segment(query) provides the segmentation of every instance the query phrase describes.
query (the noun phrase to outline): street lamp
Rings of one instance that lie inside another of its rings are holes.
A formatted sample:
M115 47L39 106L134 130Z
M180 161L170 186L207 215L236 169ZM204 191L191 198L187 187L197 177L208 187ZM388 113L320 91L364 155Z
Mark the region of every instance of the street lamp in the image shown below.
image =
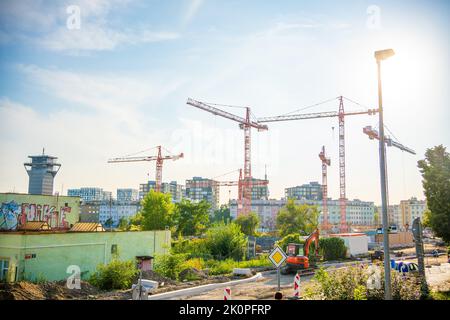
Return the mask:
M383 238L384 252L385 290L385 300L392 300L391 285L391 273L389 249L388 219L387 208L387 196L386 173L386 156L385 141L383 117L382 98L381 73L381 61L385 60L394 55L394 51L391 49L376 51L374 55L377 63L378 77L379 116L379 146L380 168L381 191L382 209Z

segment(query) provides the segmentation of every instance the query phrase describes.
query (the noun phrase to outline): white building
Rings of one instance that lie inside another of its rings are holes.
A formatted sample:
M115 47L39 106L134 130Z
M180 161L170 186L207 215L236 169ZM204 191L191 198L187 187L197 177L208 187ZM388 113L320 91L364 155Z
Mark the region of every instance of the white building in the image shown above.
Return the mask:
M105 202L100 203L99 208L99 222L104 224L111 218L113 223L112 224L113 226L117 226L121 218L124 218L128 220L139 212L140 208L139 202L118 202L114 201L113 203Z
M94 187L81 187L83 188L75 189L68 189L67 195L70 196L76 196L80 197L82 201L86 202L99 201L104 201L112 199L112 193L108 191L104 191L102 188Z
M137 189L125 188L119 188L121 189L117 189L117 201L119 202L123 202L138 201L139 199L139 192Z
M251 211L257 213L260 219L260 231L270 231L276 229L276 218L280 209L288 202L284 199L280 200L271 200L252 200L252 206ZM346 214L346 222L351 225L365 226L374 224L374 219L375 207L373 202L368 202L355 199L356 200L347 201ZM327 203L328 209L328 220L330 224L340 225L340 207L339 200L333 200L329 199ZM303 204L316 205L321 213L319 216L319 223L322 223L323 219L322 210L322 201L302 199L304 200L295 200L295 204ZM230 203L230 213L232 218L236 220L237 214L237 201L233 199Z

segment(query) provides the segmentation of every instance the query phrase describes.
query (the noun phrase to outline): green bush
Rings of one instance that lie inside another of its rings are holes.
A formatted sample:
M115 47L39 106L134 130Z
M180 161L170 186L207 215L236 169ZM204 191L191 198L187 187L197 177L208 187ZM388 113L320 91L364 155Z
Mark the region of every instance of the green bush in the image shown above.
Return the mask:
M233 272L233 268L236 267L236 263L234 260L230 259L220 261L216 260L210 260L206 261L206 266L208 267L209 271L209 275L218 275L229 274Z
M238 266L241 268L248 268L265 267L269 267L273 266L269 259L267 253L266 255L262 255L257 258L251 260L239 262Z
M345 258L347 250L344 240L340 238L330 237L332 238L321 238L319 241L319 250L324 260L337 260Z
M367 287L368 280L370 273L367 267L351 267L326 271L322 268L317 271L313 279L304 287L303 298L307 300L380 300L384 299L384 269L380 267L379 289L372 289ZM418 300L420 297L420 285L416 275L412 274L403 275L398 272L391 272L392 296L394 300Z
M239 225L232 223L226 225L221 223L215 225L206 232L205 245L214 259L223 260L230 258L237 260L242 260L245 254L247 243L247 237L242 232Z
M172 279L177 281L179 273L183 270L183 264L187 259L187 254L169 254L159 255L155 255L154 267L154 271L161 275Z
M205 260L211 259L212 255L206 245L206 239L194 239L190 240L186 239L182 239L180 240L172 242L172 246L171 253L178 254L187 254L187 258L201 258Z
M117 259L113 259L109 264L102 264L98 266L96 272L90 277L89 282L93 285L101 289L107 290L116 289L128 289L130 288L134 278L138 272L135 263L132 261L121 261Z

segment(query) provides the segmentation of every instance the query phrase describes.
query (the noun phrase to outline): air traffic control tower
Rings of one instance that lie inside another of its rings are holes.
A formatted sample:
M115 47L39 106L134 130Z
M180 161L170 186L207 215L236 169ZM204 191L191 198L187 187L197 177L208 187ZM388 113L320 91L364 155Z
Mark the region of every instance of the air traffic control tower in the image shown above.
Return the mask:
M44 149L42 155L34 156L28 156L32 161L24 164L25 168L27 171L29 178L28 194L45 195L53 195L53 186L54 178L59 170L61 165L54 161L58 158L48 155L44 155Z

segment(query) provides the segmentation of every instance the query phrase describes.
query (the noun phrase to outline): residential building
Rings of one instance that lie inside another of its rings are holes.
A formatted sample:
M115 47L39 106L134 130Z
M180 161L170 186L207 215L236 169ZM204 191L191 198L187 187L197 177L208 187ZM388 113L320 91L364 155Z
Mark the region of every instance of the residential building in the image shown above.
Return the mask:
M75 196L80 197L82 201L86 202L95 201L101 201L112 200L112 192L108 191L104 191L102 188L94 187L81 187L83 188L75 189L68 189L67 193L69 197L70 196Z
M139 192L137 189L125 188L120 188L118 189L117 190L117 196L116 198L118 202L123 202L138 201L139 199Z
M111 202L103 201L105 202L100 202L99 207L99 218L98 222L106 226L108 220L111 219L112 224L110 225L113 227L117 227L119 223L120 219L124 218L128 220L139 212L140 208L140 201L121 202L115 201Z
M217 181L200 177L192 177L194 179L186 180L186 197L192 201L197 202L204 200L211 204L211 212L219 208L219 187Z
M400 209L399 226L402 228L409 229L412 227L413 221L417 218L423 219L423 213L427 210L427 206L426 201L422 200L418 200L414 196L408 200L400 200Z
M138 261L144 257L151 258L158 254L167 254L171 241L170 230L154 231L124 232L106 232L95 223L91 224L95 228L77 228L78 222L71 231L56 232L52 230L42 231L34 231L0 232L1 241L0 252L0 265L2 269L0 273L0 282L5 280L11 282L24 280L33 281L41 279L48 281L56 281L65 280L75 271L80 274L82 280L86 280L95 272L98 265L109 263L117 252L119 259L123 261L130 260Z
M54 161L58 158L53 156L45 155L43 151L43 155L33 156L28 156L31 160L31 162L24 163L25 168L29 177L28 192L29 194L40 195L53 195L53 190L54 178L59 170L61 165Z
M36 195L13 193L0 193L0 230L16 230L28 222L46 222L52 229L68 229L75 223L79 221L80 207L80 199L76 197L54 195Z
M171 181L170 183L163 182L161 185L161 192L164 193L168 193L171 195L172 201L176 203L181 201L181 200L184 196L185 190L184 186L179 184L175 181ZM151 190L155 190L156 188L156 181L148 181L148 182L144 184L140 184L139 193L139 200L142 200L145 196Z
M309 200L322 200L322 185L317 182L311 182L308 184L304 184L300 186L293 187L287 188L285 190L285 198L288 199L293 199L300 200L304 199Z
M258 185L257 183L265 181L266 180L252 178L252 200L266 200L269 198L269 194L268 185Z
M100 216L99 218L100 210L100 201L91 201L89 202L82 202L80 206L80 222L95 222L99 223L100 221Z
M277 200L271 199L269 200L253 200L252 203L251 211L257 213L260 219L260 231L266 232L276 230L276 218L281 208L286 205L287 199ZM373 225L374 221L375 206L373 202L367 202L356 199L347 201L346 214L346 220L349 225L362 226ZM329 199L327 203L328 211L328 220L330 224L339 225L340 221L340 207L339 200L333 200ZM309 200L304 199L300 200L295 200L295 204L307 204L317 206L319 211L322 212L322 201L320 200ZM237 201L233 199L230 203L230 212L233 219L237 218ZM323 219L322 213L319 216L319 223L321 223Z

